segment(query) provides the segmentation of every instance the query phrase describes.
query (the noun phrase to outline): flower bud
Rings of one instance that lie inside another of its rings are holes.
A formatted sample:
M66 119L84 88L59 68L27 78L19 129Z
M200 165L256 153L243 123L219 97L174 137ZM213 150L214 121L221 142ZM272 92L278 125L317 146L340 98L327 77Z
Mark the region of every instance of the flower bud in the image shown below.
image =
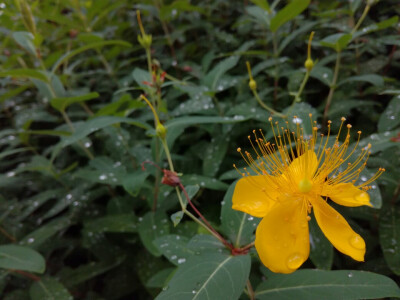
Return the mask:
M249 86L252 91L255 91L257 88L257 84L255 80L251 79L249 82Z
M304 65L308 72L310 72L312 69L314 65L313 60L309 58L305 61L305 64Z
M163 171L164 175L162 179L161 183L174 187L179 186L180 182L181 183L177 173L169 170L164 169Z
M162 139L164 139L166 137L167 129L160 123L158 123L156 127L156 132L157 136L161 138Z
M138 35L138 41L143 48L148 49L151 47L152 41L152 35L144 34L141 36L142 35Z

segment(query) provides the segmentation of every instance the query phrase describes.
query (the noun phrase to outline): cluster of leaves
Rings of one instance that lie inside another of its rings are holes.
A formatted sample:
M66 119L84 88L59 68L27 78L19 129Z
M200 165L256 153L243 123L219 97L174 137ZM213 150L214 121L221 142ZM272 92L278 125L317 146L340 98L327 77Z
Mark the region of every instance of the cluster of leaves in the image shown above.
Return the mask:
M86 1L39 1L16 0L0 3L0 25L2 40L0 47L0 124L0 299L147 299L153 297L160 299L365 299L400 296L397 284L400 273L400 84L396 77L399 72L398 4L396 0L380 1L313 1L307 0L197 1L126 1L122 0ZM270 138L267 120L271 113L265 107L281 112L292 126L303 121L306 131L309 112L322 124L331 118L333 131L337 132L340 116L346 116L356 130L363 130L360 147L373 144L368 166L360 178L362 182L380 166L387 170L369 190L374 208L337 208L367 243L366 263L357 263L336 252L312 219L310 223L311 255L303 268L290 275L273 274L261 265L254 248L235 256L218 240L185 213L192 209L178 203L179 190L161 183L161 171L148 163L144 171L140 165L148 160L168 169L166 155L155 130L153 113L140 98L140 94L149 95L167 132L165 142L181 180L194 204L217 231L238 249L253 242L258 219L231 209L231 200L237 174L231 165L241 160L235 148L247 145L247 135L255 128L263 128ZM313 69L308 74L303 66L307 56L307 41L311 31L316 31L312 46ZM144 31L153 38L147 50L136 38L141 35L136 10L141 10ZM245 60L250 61L257 86L257 98L249 88Z

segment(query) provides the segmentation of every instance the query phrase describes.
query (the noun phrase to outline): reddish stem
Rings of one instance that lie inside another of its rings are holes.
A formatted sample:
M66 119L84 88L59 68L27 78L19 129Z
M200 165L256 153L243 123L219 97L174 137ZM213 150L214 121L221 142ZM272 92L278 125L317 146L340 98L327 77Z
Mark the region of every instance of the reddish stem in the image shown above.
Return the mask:
M41 280L40 277L34 275L30 273L19 270L9 270L12 272L17 273L21 275L29 278L35 281L39 281Z
M226 241L212 226L207 220L199 211L194 205L191 201L189 195L188 195L186 190L182 184L183 183L179 183L179 186L182 190L189 204L196 213L200 218L207 226L218 238L226 247L232 251L234 250L234 249L233 245Z

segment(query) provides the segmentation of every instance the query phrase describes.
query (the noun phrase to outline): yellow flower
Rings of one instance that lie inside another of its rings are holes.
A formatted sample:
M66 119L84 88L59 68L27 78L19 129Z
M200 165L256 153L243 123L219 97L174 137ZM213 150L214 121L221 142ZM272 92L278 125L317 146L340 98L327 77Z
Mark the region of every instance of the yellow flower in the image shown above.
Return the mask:
M251 175L246 167L243 173L237 169L243 177L237 182L233 196L233 209L242 211L254 216L263 218L257 228L256 232L255 247L263 264L273 272L290 273L299 268L308 258L310 249L308 223L312 210L319 226L330 242L340 251L358 261L364 261L365 243L361 236L353 231L345 219L326 202L328 198L340 205L353 207L365 205L371 206L368 192L369 184L385 171L381 168L373 177L362 184L354 185L360 174L365 167L371 145L363 148L358 156L350 162L351 158L358 146L361 132L358 130L358 140L354 148L349 149L351 124L347 124L347 132L344 142L339 143L339 136L344 126L345 118L343 118L337 138L330 137L330 120L327 125L327 135L319 135L317 125L309 114L313 133L307 137L297 122L297 131L290 131L287 121L286 128L279 126L278 122L274 123L270 120L275 140L271 143L266 140L261 130L259 132L253 131L254 138L248 137L255 152L255 160L249 152L238 149L245 161L256 175Z

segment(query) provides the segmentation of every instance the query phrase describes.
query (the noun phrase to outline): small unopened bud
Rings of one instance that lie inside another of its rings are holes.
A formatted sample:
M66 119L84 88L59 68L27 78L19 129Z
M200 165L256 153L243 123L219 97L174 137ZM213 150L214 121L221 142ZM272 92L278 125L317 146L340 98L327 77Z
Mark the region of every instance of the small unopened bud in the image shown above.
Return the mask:
M138 35L138 41L143 48L148 49L151 47L152 41L152 35L144 34L142 35Z
M166 137L167 129L160 123L158 123L156 127L156 132L157 136L161 138L162 139L164 139Z
M164 175L162 179L161 183L164 184L174 187L179 186L180 182L181 183L177 173L169 170L164 169L163 171Z
M255 80L251 79L249 82L249 86L252 91L255 91L257 88L257 84Z
M308 72L309 72L313 69L314 63L312 59L308 58L305 62L305 64L304 65Z

